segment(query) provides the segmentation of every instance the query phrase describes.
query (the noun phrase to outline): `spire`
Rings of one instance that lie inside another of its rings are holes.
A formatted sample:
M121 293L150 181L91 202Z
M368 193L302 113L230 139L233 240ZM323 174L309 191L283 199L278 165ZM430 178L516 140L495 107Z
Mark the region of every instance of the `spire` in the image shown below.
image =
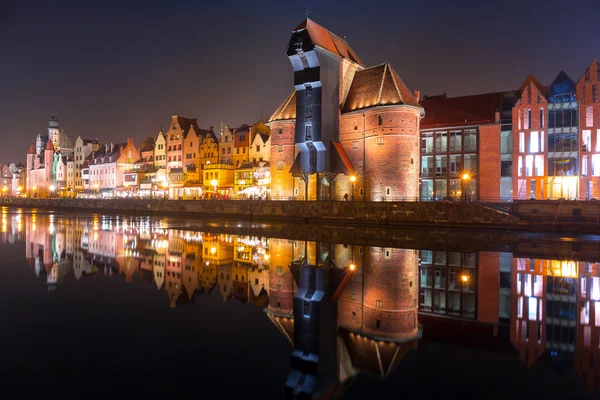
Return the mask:
M33 141L30 146L27 154L35 155L36 153Z
M45 148L46 151L50 151L54 152L54 150L55 150L53 145L52 140L48 140L48 141Z

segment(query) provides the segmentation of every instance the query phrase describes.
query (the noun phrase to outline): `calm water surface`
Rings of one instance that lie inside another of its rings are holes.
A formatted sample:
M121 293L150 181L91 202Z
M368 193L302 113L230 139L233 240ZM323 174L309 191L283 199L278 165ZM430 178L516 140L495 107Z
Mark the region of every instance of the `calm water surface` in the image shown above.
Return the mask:
M373 235L347 243L316 242L293 234L297 227L279 227L280 236L261 236L270 226L244 223L195 221L170 218L55 213L3 208L0 250L0 351L3 369L0 379L6 397L138 397L157 394L172 397L180 395L216 398L287 398L309 396L316 398L398 398L409 393L524 398L597 398L600 385L600 247L597 236L567 237L508 234L494 242L495 232L481 242L481 233L461 234L454 241L420 242L412 248L382 247ZM421 237L419 232L401 231L403 241ZM336 227L325 236L336 238Z

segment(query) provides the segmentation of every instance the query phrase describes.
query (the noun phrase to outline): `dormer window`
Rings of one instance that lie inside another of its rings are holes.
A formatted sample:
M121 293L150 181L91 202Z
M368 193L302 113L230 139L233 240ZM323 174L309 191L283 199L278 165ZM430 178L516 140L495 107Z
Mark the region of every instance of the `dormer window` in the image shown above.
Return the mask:
M177 124L174 124L172 128L173 130L177 129Z

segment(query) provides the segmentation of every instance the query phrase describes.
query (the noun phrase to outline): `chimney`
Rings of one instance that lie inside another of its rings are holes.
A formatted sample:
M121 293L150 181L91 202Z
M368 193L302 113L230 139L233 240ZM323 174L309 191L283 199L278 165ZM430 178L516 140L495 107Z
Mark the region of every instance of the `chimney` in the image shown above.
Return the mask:
M417 102L420 102L420 90L415 90L414 93L415 99L416 97Z
M110 148L111 144L107 143L105 145L105 152L107 153L109 152L111 147Z

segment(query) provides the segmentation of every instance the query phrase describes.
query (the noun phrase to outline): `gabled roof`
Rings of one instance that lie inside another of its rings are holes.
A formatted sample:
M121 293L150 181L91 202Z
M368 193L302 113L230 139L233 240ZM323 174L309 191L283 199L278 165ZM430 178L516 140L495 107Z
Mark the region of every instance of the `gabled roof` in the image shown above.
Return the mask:
M292 32L297 32L303 30L307 31L313 43L318 46L326 50L343 58L348 59L362 66L365 66L360 59L344 39L339 37L313 21L307 18L298 25Z
M597 56L588 64L588 66L580 76L578 80L577 79L577 83L581 82L585 75L587 71L591 68L594 63L598 63L599 67L598 68L600 71L600 61ZM599 81L600 80L600 76L598 76Z
M519 89L519 93L522 94L525 88L531 83L537 88L540 93L546 97L548 97L548 88L541 84L533 75L529 75Z
M501 112L502 108L502 104L503 92L490 93L449 98L444 95L423 98L422 105L425 110L425 116L421 121L420 127L422 129L451 126L475 125L496 123L496 112Z
M234 130L235 133L243 133L251 131L249 125L245 124L242 125Z
M155 145L153 144L147 144L141 151L141 152L145 152L154 151Z
M193 125L196 130L196 132L199 132L200 128L198 126L197 122L197 118L188 118L182 117L178 115L174 115L172 120L176 121L179 126L183 132L184 137L186 137L189 131Z
M278 108L269 119L267 123L278 121L295 120L296 116L296 91L294 90Z
M409 105L421 108L421 106L416 98L406 86L394 70L389 63L385 63L356 72L345 101L342 107L342 113L350 112L379 106L402 105Z

